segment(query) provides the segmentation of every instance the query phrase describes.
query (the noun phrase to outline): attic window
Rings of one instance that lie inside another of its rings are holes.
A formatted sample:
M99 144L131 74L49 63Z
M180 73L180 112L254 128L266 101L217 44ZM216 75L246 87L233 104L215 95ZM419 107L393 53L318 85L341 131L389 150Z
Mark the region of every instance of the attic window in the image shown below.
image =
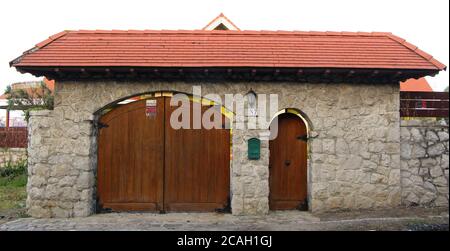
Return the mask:
M221 23L212 30L230 30L222 23Z

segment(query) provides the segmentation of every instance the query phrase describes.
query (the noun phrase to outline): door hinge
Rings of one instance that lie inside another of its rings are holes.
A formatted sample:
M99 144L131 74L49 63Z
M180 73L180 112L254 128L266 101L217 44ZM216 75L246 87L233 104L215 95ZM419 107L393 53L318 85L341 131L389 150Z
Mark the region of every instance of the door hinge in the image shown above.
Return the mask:
M230 196L228 196L227 201L223 208L219 208L215 209L215 212L220 213L231 213L231 201Z
M303 135L297 136L297 139L299 140L306 141L304 142L308 141L308 135L304 134L306 135Z
M100 129L109 127L109 125L101 122L97 122L97 128Z
M301 201L297 207L297 210L302 211L306 211L308 210L308 206L307 199L303 199L305 200Z
M97 196L96 201L96 209L95 207L96 213L111 213L115 211L113 209L104 207L99 198Z

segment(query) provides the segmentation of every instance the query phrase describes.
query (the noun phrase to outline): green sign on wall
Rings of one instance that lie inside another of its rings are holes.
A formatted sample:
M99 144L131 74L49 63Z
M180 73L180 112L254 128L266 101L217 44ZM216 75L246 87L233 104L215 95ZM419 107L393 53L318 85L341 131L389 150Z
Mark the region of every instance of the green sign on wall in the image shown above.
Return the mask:
M260 159L260 140L257 138L252 138L248 140L248 159L252 160L256 160Z

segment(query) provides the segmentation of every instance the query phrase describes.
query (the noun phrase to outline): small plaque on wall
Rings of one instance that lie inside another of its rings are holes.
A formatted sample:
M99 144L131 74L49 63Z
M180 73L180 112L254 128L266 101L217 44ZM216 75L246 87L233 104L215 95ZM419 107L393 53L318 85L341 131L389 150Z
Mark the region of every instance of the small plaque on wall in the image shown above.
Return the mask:
M260 140L257 138L252 138L248 140L248 159L252 160L256 160L260 159Z

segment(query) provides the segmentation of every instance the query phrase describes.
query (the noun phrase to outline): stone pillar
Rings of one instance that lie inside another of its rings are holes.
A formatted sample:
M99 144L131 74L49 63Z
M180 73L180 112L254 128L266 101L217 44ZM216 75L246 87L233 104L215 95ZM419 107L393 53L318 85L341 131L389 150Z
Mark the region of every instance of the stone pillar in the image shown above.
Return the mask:
M45 110L40 111L31 111L28 126L28 171L27 194L27 205L28 213L33 217L40 218L52 216L49 208L45 206L47 199L45 194L47 182L49 178L50 166L48 163L48 159L50 150L48 144L45 143L46 139L50 137L50 129L53 117L51 115L51 111Z
M92 124L90 120L74 121L65 117L65 113L63 109L56 108L52 111L44 110L31 112L28 126L29 136L28 154L29 152L28 169L29 177L27 187L28 192L27 203L28 213L33 217L39 218L88 216L94 212L94 190L95 182L94 165L90 156L95 156L95 152L92 142Z
M247 130L232 130L232 159L231 178L232 202L231 200L232 213L236 215L246 215L267 214L269 210L269 203L268 199L269 195L269 153L268 130L253 129L253 130L245 129ZM260 160L249 160L247 153L247 141L251 138L259 138L261 142Z

